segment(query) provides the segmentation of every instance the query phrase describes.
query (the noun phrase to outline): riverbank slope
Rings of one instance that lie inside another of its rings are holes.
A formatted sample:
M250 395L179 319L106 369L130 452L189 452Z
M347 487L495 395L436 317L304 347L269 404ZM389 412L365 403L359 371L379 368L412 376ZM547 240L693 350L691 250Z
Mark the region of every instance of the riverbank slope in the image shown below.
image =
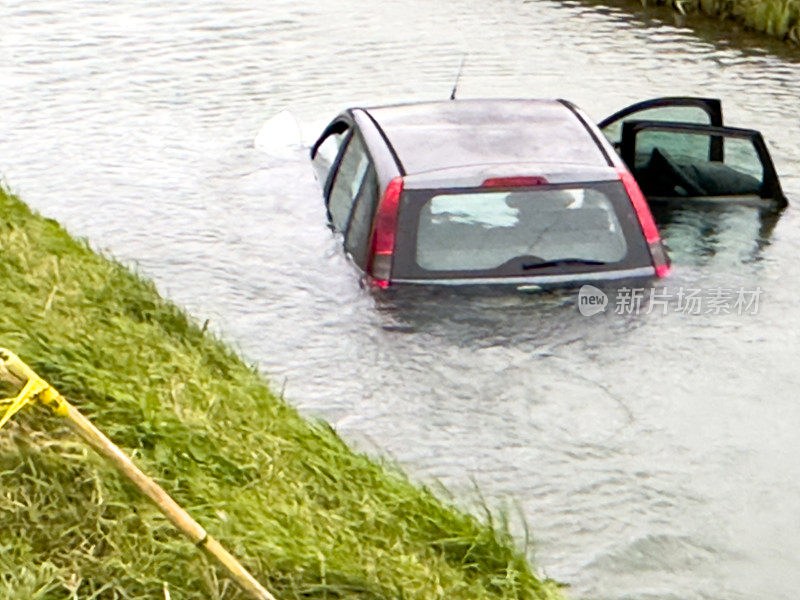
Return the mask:
M732 38L736 36L737 26L742 25L754 31L780 39L795 47L800 43L800 3L796 0L638 0L642 6L667 6L680 15L691 19L692 14L701 14L722 21L717 26L723 30L730 30Z
M0 189L0 345L10 347L71 400L253 572L279 598L457 598L561 598L555 583L539 581L507 535L445 504L398 473L353 452L324 424L307 421L275 394L257 371L156 292L153 284L69 236L57 223L33 213L16 197ZM54 599L59 598L169 598L185 600L242 598L242 594L146 501L45 411L32 407L17 415L0 433L0 598Z

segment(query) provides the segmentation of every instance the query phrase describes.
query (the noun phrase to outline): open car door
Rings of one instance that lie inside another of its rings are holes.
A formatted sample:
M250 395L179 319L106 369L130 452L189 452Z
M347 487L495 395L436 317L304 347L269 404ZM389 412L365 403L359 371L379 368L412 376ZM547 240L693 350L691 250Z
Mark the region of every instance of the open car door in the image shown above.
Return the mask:
M752 203L761 207L782 208L787 205L770 156L761 134L757 131L724 127L721 103L718 99L690 97L663 97L643 101L624 108L599 123L600 128L627 164L649 201L701 200Z
M687 97L663 97L643 101L624 108L603 120L598 125L601 130L618 151L621 143L623 123L632 120L639 120L689 123L722 127L723 121L721 103L719 99Z
M649 202L692 200L751 204L761 207L782 208L788 205L761 133L754 130L686 123L648 120L626 120L622 126L619 153L630 169Z

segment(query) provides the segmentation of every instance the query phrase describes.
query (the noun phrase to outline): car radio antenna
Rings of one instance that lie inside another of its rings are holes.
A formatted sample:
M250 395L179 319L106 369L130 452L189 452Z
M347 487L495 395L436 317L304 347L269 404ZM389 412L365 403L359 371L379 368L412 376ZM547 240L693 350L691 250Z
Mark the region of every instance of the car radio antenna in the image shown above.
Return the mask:
M450 100L455 100L456 96L457 88L459 82L466 57L466 52L461 58L461 59L452 91L450 96Z

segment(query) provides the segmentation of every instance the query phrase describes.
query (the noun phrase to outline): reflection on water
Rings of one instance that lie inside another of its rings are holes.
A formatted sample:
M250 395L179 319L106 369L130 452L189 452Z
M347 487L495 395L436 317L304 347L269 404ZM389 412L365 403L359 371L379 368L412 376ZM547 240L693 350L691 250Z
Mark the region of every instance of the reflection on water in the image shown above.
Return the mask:
M763 254L771 242L771 236L783 213L778 211L738 205L719 206L698 204L681 206L673 205L653 206L653 213L673 262L679 265L691 264L697 266L707 265L710 261L728 257L733 267L741 263L760 261Z
M460 97L567 97L599 119L638 99L679 93L722 98L728 122L763 130L790 200L800 197L796 64L790 58L698 39L686 30L585 4L460 0L442 5L416 0L382 3L378 11L356 2L194 2L189 6L149 2L91 3L26 1L0 4L0 81L4 81L0 125L0 171L30 204L154 277L161 290L221 331L280 385L285 381L287 397L305 412L322 416L354 444L394 458L424 482L440 481L464 504L479 491L491 504L518 508L536 537L535 560L546 575L572 583L574 596L601 599L793 599L800 580L800 489L798 371L797 271L792 268L800 245L794 208L775 222L745 208L675 212L663 225L675 264L670 286L762 288L762 304L757 315L614 314L580 317L571 291L526 295L504 292L466 293L449 290L377 296L364 289L328 228L305 152L296 150L276 159L254 150L252 141L266 117L290 107L306 127L350 104L447 98L462 53L469 52L459 88Z

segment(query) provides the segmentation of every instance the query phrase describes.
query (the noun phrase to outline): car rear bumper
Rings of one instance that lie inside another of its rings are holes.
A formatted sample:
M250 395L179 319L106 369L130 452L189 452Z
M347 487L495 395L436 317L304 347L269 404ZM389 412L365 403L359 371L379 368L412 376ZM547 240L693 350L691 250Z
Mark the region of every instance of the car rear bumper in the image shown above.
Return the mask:
M392 279L389 285L434 285L453 286L476 285L541 285L546 286L581 283L596 281L609 281L627 279L652 278L656 276L655 268L650 266L612 271L575 273L528 276L432 279Z

